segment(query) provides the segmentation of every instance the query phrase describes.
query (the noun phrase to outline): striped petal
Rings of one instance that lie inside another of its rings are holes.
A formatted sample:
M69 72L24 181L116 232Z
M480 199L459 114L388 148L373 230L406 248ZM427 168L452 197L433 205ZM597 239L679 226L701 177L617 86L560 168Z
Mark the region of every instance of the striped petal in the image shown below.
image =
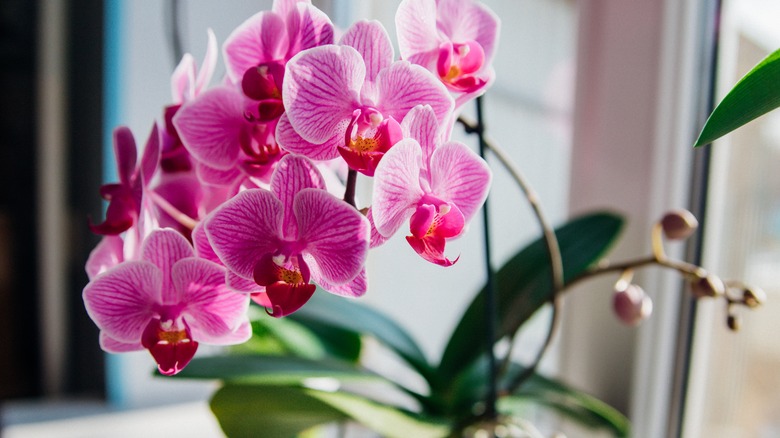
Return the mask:
M451 142L441 146L436 150L431 158L431 167L430 171L432 192L438 197L454 203L460 209L467 222L476 212L486 199L490 185L492 174L486 162L466 146L456 142Z
M375 82L377 76L381 70L389 66L393 61L394 54L392 44L386 30L379 22L375 21L358 21L351 26L342 37L339 45L354 47L363 59L366 67L366 81Z
M418 143L413 139L404 139L388 151L380 162L375 173L372 212L373 220L377 230L382 236L391 237L414 212L418 202L424 193L420 185L420 177L422 153Z

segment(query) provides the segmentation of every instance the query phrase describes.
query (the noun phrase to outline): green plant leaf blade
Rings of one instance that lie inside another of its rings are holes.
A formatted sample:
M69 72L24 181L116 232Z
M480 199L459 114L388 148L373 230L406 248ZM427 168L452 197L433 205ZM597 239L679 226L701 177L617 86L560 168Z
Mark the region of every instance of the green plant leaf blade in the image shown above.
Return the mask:
M396 407L375 402L358 395L341 392L327 392L298 387L289 387L227 384L213 396L210 406L224 432L231 437L254 437L258 436L281 437L291 437L313 427L327 423L349 420L356 421L389 438L413 437L434 438L447 436L450 431L449 425L441 420L424 418Z
M341 381L358 380L385 381L385 379L375 374L359 368L351 363L333 360L320 359L314 360L292 356L268 355L229 355L195 358L174 378L209 379L219 379L229 382L239 382L244 384L269 385L300 385L309 379L318 378L327 378Z
M311 324L318 324L364 334L370 335L395 352L403 359L424 376L429 375L433 370L418 345L404 328L384 314L359 303L318 290L307 304L298 311L288 317L304 325Z
M225 434L232 438L267 436L272 437L292 437L312 427L327 423L347 420L347 416L339 410L324 402L310 396L302 387L226 385L215 393L211 401L210 406Z
M764 59L741 79L715 108L705 124L695 144L696 147L708 144L726 134L780 106L780 50L777 50Z
M496 272L495 281L498 305L498 338L512 334L540 308L552 299L552 287L549 258L545 242L540 238L521 250ZM623 225L623 219L615 214L600 212L576 218L556 230L563 262L565 282L587 269L600 259L615 241ZM485 289L483 288L469 306L453 332L443 354L438 370L438 377L441 385L451 385L458 374L468 367L485 351L484 342L485 336L484 309Z

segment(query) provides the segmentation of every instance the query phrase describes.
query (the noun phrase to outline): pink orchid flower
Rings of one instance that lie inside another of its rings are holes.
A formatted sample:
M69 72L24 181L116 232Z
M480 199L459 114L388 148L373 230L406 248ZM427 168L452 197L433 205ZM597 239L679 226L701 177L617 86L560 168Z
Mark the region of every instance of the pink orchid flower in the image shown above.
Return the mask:
M234 30L225 42L224 49L228 77L234 83L240 83L244 94L251 100L246 103L246 116L254 121L267 122L277 119L284 111L281 92L286 63L293 56L303 50L333 42L333 27L327 15L312 5L310 1L275 0L271 11L263 11L251 17Z
M199 342L223 345L244 342L251 336L251 328L247 316L248 301L247 296L230 291L224 284L225 269L207 260L195 258L192 247L176 230L154 230L143 243L141 260L125 261L92 279L82 292L87 313L101 330L100 338L101 346L107 352L121 352L148 349L155 360L161 373L165 375L176 374L187 365L196 352Z
M287 112L280 119L276 134L279 142L286 150L320 160L333 159L341 155L352 168L371 177L382 155L401 137L398 121L402 120L411 108L418 104L429 104L440 121L452 110L453 102L445 87L425 69L404 61L393 61L393 49L386 31L378 22L360 21L351 26L342 37L339 45L322 46L302 52L289 61L284 79L283 96Z
M351 284L354 288L339 289L335 292L355 296L364 293L365 282L355 278L361 274L368 250L369 224L365 217L351 206L327 192L321 175L312 162L303 156L287 155L280 161L271 181L271 190L253 189L242 192L213 212L205 221L205 230L213 250L228 269L245 280L251 280L263 287L271 304L272 316L281 317L290 314L305 304L315 291L315 285L309 283L310 279L324 287Z
M206 89L213 75L217 61L217 43L216 38L212 30L208 29L207 33L208 39L206 52L200 69L197 68L194 57L188 53L184 54L181 60L171 76L172 105L165 107L164 114L165 129L163 133L162 153L160 163L162 171L168 173L190 171L192 167L188 153L184 147L172 122L173 118L183 103L194 99Z
M494 77L491 62L497 46L500 22L496 15L482 4L472 0L403 0L399 6L395 18L401 57L415 64L421 65L437 75L447 88L459 95L455 107L460 107L465 101L483 92L485 88Z
M372 211L373 221L378 233L389 238L409 219L411 234L406 239L415 251L426 260L442 266L449 266L456 262L444 257L445 241L461 235L466 224L480 207L486 198L492 175L487 163L462 143L452 142L440 144L441 133L434 113L429 106L417 106L403 120L402 128L408 137L397 144L388 152L378 166L375 176Z
M155 171L159 157L159 134L155 124L148 139L141 162L137 164L137 152L136 145L132 132L126 127L119 127L114 132L114 149L119 179L118 183L106 184L101 187L100 192L102 197L109 202L104 223L96 225L90 221L89 226L94 233L104 235L117 235L127 230L138 222L143 200L143 194Z

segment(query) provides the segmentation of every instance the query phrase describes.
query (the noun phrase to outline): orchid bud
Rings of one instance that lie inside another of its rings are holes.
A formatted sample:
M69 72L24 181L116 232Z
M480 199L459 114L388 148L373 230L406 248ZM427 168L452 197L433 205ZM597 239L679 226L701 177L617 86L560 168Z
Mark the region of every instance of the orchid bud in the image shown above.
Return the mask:
M624 289L616 289L613 298L613 308L619 320L627 325L634 326L651 315L653 306L652 301L642 288L634 284L630 284Z
M745 305L751 308L754 308L759 306L766 302L767 297L765 292L761 289L757 288L747 288L743 290L743 301Z
M741 320L738 316L733 314L729 314L727 320L727 324L729 329L735 332L738 331L741 327Z
M680 209L682 210L675 210L667 213L660 222L666 237L673 240L683 240L689 237L695 230L698 226L698 222L695 216L688 210Z
M697 274L697 278L691 282L691 291L696 298L711 297L717 297L723 295L725 292L725 286L722 280L718 277L711 274L707 275Z

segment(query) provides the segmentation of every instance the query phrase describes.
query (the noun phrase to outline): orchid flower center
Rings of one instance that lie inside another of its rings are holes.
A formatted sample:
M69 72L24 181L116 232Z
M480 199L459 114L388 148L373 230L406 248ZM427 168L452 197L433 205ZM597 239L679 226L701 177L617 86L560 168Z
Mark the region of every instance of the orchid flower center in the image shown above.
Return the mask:
M281 317L294 312L304 305L311 297L316 289L315 285L309 284L310 274L308 266L300 255L286 256L279 254L275 255L267 254L259 260L254 269L254 279L257 284L265 287L267 296L271 305L270 316Z
M181 318L173 319L168 319L163 316L164 319L154 318L147 325L142 336L142 345L149 350L158 365L159 372L165 375L172 375L178 373L187 365L194 355L198 347L198 343L192 339L189 329Z
M392 117L385 118L376 110L372 108L354 110L352 118L346 130L344 145L339 147L338 151L350 167L368 176L372 176L381 158L392 146L403 138L400 124Z
M464 43L459 43L445 42L440 45L437 63L437 70L441 80L447 87L455 91L464 92L471 92L485 85L486 80L475 75L482 69L485 62L485 56L484 51L481 45L475 41L471 40Z
M254 101L245 112L246 119L253 122L264 123L277 119L284 111L281 92L285 66L281 61L270 61L248 69L244 74L241 85L245 95Z
M273 163L278 158L280 158L281 151L273 136L273 128L275 128L275 124L259 124L253 126L242 133L239 139L240 148L244 155L243 166L248 173L253 174L253 170Z

